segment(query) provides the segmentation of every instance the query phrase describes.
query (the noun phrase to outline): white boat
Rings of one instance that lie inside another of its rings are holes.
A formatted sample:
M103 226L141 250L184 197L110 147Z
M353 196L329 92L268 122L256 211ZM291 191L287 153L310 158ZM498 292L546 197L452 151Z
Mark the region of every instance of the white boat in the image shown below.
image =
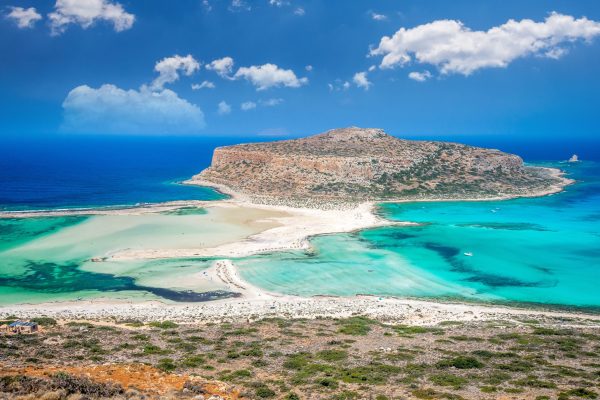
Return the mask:
M471 252L464 252L464 254L463 252L464 256L469 256L469 257L473 256L473 253Z

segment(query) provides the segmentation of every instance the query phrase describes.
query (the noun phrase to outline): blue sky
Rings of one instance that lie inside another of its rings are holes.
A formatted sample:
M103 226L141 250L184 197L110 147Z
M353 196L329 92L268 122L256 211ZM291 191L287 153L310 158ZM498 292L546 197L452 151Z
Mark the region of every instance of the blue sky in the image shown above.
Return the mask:
M171 135L300 136L349 125L380 127L398 136L499 135L527 137L597 137L599 128L600 58L600 1L585 1L417 1L183 0L66 0L30 1L0 0L0 136L20 136L98 133L129 135Z

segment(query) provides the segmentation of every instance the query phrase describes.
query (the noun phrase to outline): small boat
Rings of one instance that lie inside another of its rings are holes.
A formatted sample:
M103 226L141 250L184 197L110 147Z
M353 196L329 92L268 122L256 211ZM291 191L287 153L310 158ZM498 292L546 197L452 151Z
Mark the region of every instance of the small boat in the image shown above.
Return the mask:
M464 252L464 254L463 252L464 256L469 256L469 257L473 256L473 253L471 252Z

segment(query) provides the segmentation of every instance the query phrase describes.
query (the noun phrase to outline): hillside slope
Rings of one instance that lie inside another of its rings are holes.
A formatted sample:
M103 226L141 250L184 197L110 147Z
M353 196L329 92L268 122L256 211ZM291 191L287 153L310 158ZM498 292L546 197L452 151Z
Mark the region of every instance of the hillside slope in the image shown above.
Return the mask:
M302 201L311 199L351 201L380 200L480 198L534 195L541 192L558 190L565 182L553 170L524 166L521 157L495 150L444 142L403 140L389 135L379 129L365 129L353 127L333 130L306 138L263 143L244 144L215 148L211 166L194 177L192 181L224 185L235 191L266 202L270 199L291 199Z

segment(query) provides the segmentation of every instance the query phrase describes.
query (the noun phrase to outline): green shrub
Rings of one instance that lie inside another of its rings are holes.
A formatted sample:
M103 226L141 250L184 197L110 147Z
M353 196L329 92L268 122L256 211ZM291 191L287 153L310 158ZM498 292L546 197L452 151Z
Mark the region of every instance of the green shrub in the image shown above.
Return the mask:
M57 325L57 321L55 319L48 317L35 317L37 318L32 318L31 321L36 323L41 326L53 326Z
M261 386L257 387L255 393L257 397L264 398L270 398L275 396L277 394L273 390L268 387L269 386L263 385L265 386Z
M586 399L597 399L598 397L597 393L591 390L583 388L579 388L575 389L569 390L565 392L561 392L559 396L559 400L562 400L563 398L567 399L571 396L573 396Z
M347 390L340 393L336 394L329 398L332 400L353 400L361 398L357 392Z
M287 360L283 364L284 368L296 370L299 370L306 366L312 358L310 354L305 352L301 352L295 354L289 355Z
M481 368L485 365L473 357L463 356L459 356L451 359L441 360L436 364L438 368L444 368L453 367L459 369L468 369Z
M369 364L371 365L361 366L341 370L339 374L340 379L348 383L371 384L384 384L390 376L400 373L402 369L393 365L379 364Z
M149 345L145 345L143 349L143 353L148 355L153 354L164 354L168 353L168 351L163 349L158 346L150 344Z
M320 358L325 361L331 362L344 360L348 357L348 353L346 351L338 350L323 350L318 353L319 358Z
M333 379L328 377L324 377L317 380L316 383L322 387L328 388L331 389L335 389L339 386L337 381Z
M341 326L339 332L344 334L351 335L365 335L371 330L371 326L376 322L365 317L358 317L353 317L346 319L342 320L338 322Z
M439 386L449 386L455 389L459 389L465 385L468 381L466 379L452 374L445 373L441 374L436 374L429 377L430 381Z
M170 372L176 369L176 365L174 364L174 360L169 358L162 358L164 359L160 359L157 365L157 368L165 372Z
M184 358L182 365L186 367L194 368L203 365L205 361L204 357L199 355L193 355L188 357Z
M148 325L152 327L163 329L173 329L178 327L178 324L175 323L167 320L168 321L157 322L159 321L154 321L149 323Z
M514 382L515 385L520 386L526 386L536 388L556 388L556 384L552 382L539 380L537 377L533 376L529 376L526 378L520 379Z
M514 360L509 363L502 364L498 364L496 367L497 369L509 371L514 372L524 372L531 371L534 366L532 363L522 360Z

